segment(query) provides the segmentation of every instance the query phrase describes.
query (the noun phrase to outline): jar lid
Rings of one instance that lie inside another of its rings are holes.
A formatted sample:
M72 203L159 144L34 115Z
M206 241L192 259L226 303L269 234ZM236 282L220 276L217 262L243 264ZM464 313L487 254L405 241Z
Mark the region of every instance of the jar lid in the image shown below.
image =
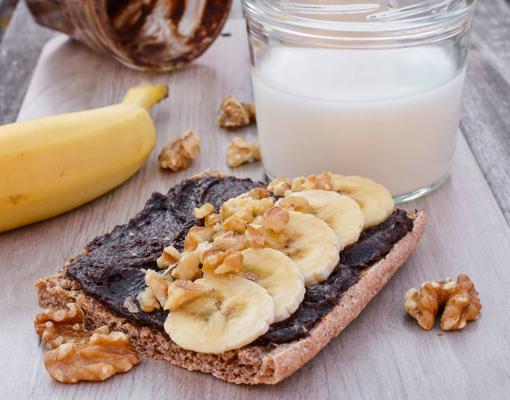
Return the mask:
M344 45L352 42L378 46L385 46L398 39L400 47L406 42L414 44L421 41L429 42L444 39L466 31L470 26L476 0L296 0L245 0L244 3L249 25L254 23L263 30L269 30L275 35L284 35L287 42L293 37L295 41L312 40L323 40L328 45Z

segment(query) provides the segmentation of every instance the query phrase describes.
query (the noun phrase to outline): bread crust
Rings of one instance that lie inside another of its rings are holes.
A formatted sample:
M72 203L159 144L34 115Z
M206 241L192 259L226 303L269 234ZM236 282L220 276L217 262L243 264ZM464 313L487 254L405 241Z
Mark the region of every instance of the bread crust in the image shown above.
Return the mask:
M414 222L413 230L395 244L388 255L365 271L357 283L345 292L336 306L312 329L308 337L289 343L276 345L258 346L249 345L241 349L219 354L204 354L181 349L163 332L155 328L138 326L124 318L115 315L105 306L81 290L78 283L66 277L65 269L53 276L39 280L35 283L40 307L61 307L70 302L77 302L85 312L87 325L92 329L106 324L112 329L123 331L129 335L138 352L147 357L166 360L175 365L194 371L209 373L220 379L237 384L274 384L281 381L303 366L354 320L412 253L424 231L426 223L426 212L409 213Z

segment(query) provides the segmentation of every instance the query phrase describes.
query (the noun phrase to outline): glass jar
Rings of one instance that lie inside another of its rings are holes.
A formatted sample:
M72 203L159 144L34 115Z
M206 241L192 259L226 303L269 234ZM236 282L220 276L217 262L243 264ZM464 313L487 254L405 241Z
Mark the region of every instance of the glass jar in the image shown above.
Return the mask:
M109 55L126 66L139 70L168 71L183 66L199 56L209 47L220 32L230 12L231 0L204 0L198 1L168 0L25 0L36 21L42 25L65 33L96 51Z
M476 0L320 0L244 0L251 53L252 81L256 106L258 132L265 172L271 178L276 176L295 177L327 170L342 174L367 176L385 185L399 202L410 200L432 191L446 180L453 159L457 136L471 22Z

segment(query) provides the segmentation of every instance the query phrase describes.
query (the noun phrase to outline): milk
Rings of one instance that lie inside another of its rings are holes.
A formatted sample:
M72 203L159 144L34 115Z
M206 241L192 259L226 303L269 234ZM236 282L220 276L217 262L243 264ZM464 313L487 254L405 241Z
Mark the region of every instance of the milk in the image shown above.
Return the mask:
M430 46L418 48L359 50L279 47L271 49L252 72L252 79L257 112L257 125L264 167L269 176L294 177L327 170L347 175L360 175L369 177L385 185L395 197L438 183L448 173L454 153L465 70L457 71L453 62L441 48Z

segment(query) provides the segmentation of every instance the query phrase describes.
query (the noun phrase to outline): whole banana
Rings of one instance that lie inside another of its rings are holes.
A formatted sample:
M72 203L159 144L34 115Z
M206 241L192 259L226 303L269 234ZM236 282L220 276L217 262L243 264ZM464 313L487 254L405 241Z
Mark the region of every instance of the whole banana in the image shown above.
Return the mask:
M144 85L130 89L120 104L92 110L45 117L29 121L0 126L0 232L5 231L52 217L70 210L101 196L130 178L145 162L156 142L156 131L148 110L168 95L168 87L164 85Z

